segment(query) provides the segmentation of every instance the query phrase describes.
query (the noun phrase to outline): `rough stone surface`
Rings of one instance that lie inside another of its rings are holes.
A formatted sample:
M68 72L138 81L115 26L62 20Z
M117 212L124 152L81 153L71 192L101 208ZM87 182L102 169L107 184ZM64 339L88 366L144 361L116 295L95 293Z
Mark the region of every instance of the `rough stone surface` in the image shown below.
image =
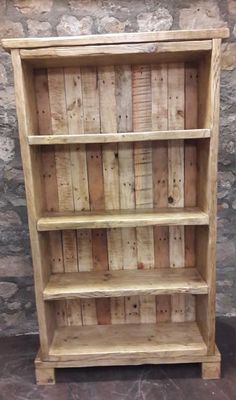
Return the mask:
M127 22L122 22L117 19L118 18L111 17L105 16L107 17L102 18L98 26L98 32L101 33L115 33L124 32L127 24Z
M0 37L6 38L17 37L22 37L24 36L24 32L22 24L19 22L15 22L8 20L2 20L0 26Z
M5 161L3 162L8 162L13 159L14 155L14 146L15 148L14 140L10 138L6 137L0 137L0 160Z
M235 30L236 20L236 2L232 0L208 0L204 1L184 0L177 1L131 0L112 1L108 0L15 0L9 1L1 0L0 5L0 37L46 36L91 34L110 32L149 31L175 29L204 28L228 26L232 35L223 45L221 84L221 105L219 159L218 198L217 296L217 314L236 315L236 277L235 258L236 194L235 168L236 152L236 68L235 64L236 42ZM20 333L36 332L37 328L33 284L24 183L21 163L15 107L15 99L11 61L10 56L0 48L0 274L1 292L5 295L0 297L0 335Z
M180 10L180 14L179 21L180 28L185 29L207 28L211 27L214 28L226 26L227 24L223 19L220 13L219 7L216 1L201 1L199 2L189 2L189 8L185 8L182 10Z
M52 29L50 23L45 21L44 22L40 22L33 20L29 19L27 22L27 24L29 36L34 37L44 37L51 36L52 34Z
M169 30L171 27L173 22L173 18L170 14L166 8L160 8L156 11L151 13L142 13L138 15L137 19L138 27L139 31L145 32L146 31L152 31Z
M37 14L35 15L47 13L51 10L53 4L53 0L40 0L42 1L34 0L14 0L14 3L17 10L23 14L28 15Z
M15 283L5 282L0 282L0 297L4 299L8 299L14 295L18 289L16 284Z
M236 43L227 43L222 45L222 69L227 70L232 70L236 68Z
M92 32L93 19L90 16L84 17L80 20L79 20L75 17L70 15L66 15L61 18L60 22L57 27L57 32L59 36L73 36L91 34Z

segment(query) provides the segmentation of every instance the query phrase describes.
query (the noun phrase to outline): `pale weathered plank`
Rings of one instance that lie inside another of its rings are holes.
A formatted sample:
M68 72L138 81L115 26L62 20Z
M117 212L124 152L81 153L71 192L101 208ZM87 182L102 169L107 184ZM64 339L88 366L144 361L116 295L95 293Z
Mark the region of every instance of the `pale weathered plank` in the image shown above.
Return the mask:
M107 359L113 359L116 361L129 357L133 361L141 356L143 363L145 358L150 356L150 353L157 358L165 355L165 357L171 356L198 355L206 355L206 346L195 322L188 322L175 324L166 322L158 324L127 324L103 326L91 327L70 327L58 329L55 334L53 343L50 349L50 360L80 360L82 365L93 358L93 365L105 365Z
M212 46L212 40L202 40L200 41L183 41L155 43L156 42L128 44L104 45L79 46L67 47L53 47L33 49L24 49L20 50L21 59L32 60L34 63L38 60L58 61L59 62L66 58L71 59L76 58L76 62L79 63L80 59L86 58L86 63L88 63L88 59L93 60L96 55L96 62L98 65L99 59L104 58L107 64L107 57L109 57L109 62L114 63L114 61L118 61L123 58L124 59L128 56L132 57L134 61L144 62L150 60L155 63L157 55L160 57L162 62L169 55L175 58L178 53L182 54L190 52L195 54L211 50Z
M116 106L117 130L120 132L132 131L132 74L130 65L125 65L121 66L116 66L115 72L116 76ZM120 209L135 209L134 184L133 143L123 143L124 142L118 144L119 167ZM137 263L136 231L135 228L124 228L121 230L122 240L122 247L121 251L122 259L122 265L124 269L137 269ZM131 297L125 297L124 302L124 321L130 323L139 322L140 318L139 299L136 295Z
M99 90L98 92L98 78L96 68L90 67L82 68L82 91L83 99L84 121L84 132L87 133L100 132ZM102 150L100 145L87 145L87 161L88 181L90 204L91 210L105 210L103 175L102 158ZM93 270L108 270L108 265L107 240L106 232L100 229L92 232L92 244L93 266ZM108 299L97 299L96 304L97 321L99 324L110 323L110 303Z
M201 300L199 299L197 303L197 319L203 336L208 347L208 354L214 354L215 350L214 341L215 343L215 316L216 266L216 225L217 203L217 162L219 134L219 103L220 79L221 57L221 39L214 39L211 60L201 65L201 70L200 77L201 81L200 88L205 87L209 90L204 103L202 96L199 104L200 108L199 113L201 116L201 123L204 125L208 123L212 130L212 137L209 145L204 146L200 144L199 149L202 153L200 160L203 164L205 176L203 176L203 170L199 171L199 183L204 184L204 177L206 186L205 195L207 197L200 198L201 204L209 213L209 230L200 231L197 240L197 265L202 275L207 281L209 285L210 291L208 296ZM201 254L200 246L202 241L202 235L204 235L205 242L204 245L205 254ZM200 267L200 261L202 258L206 260L205 267ZM207 86L205 79L208 79Z
M42 157L42 170L44 194L45 195L44 204L45 210L50 211L59 211L59 200L57 183L56 164L54 146L52 146L47 149L42 149L41 155ZM46 70L37 70L35 73L35 90L37 107L39 131L40 135L44 132L52 132L52 128L49 97L48 75ZM64 272L64 264L62 240L61 232L48 232L50 267L52 273ZM55 313L58 326L64 326L67 322L67 308L66 301L59 301L55 306Z
M162 208L154 210L152 209L122 210L118 212L116 211L98 211L78 213L50 213L38 219L37 225L38 231L45 231L67 229L79 229L84 228L89 229L134 227L138 226L143 227L158 225L204 225L208 224L209 219L207 214L196 207L192 208L177 208L174 209Z
M159 65L152 66L152 129L168 129L168 94L167 90L168 86L167 64L161 64ZM159 208L168 206L168 144L165 140L152 143L153 175L153 206ZM154 246L155 268L169 268L169 231L168 227L155 226L153 231L154 235ZM157 321L166 321L170 320L171 313L170 300L170 296L157 296L156 301ZM166 131L167 137L168 135L168 131Z
M99 67L98 74L100 109L101 132L104 133L111 131L116 132L117 130L116 108L115 85L115 71L114 66ZM119 168L118 147L116 143L111 143L103 146L102 154L103 160L104 195L105 207L106 210L119 210L120 208ZM121 229L107 229L108 262L110 271L122 268L123 263L122 252L122 242ZM113 299L111 301L111 323L121 323L124 316L124 299Z
M79 134L84 134L82 101L81 77L80 68L64 68L65 90L66 105L68 124L68 137L76 130ZM85 145L79 145L75 146L70 146L71 171L72 177L72 184L74 207L74 211L89 210L89 198L87 173L86 150ZM75 243L75 253L71 253L77 255L77 262L74 266L76 270L90 270L92 262L92 250L91 241L87 240L90 232L86 235L83 235L82 232L77 231L73 236ZM83 321L90 320L90 313L86 317L86 311L88 307L85 306L89 300L83 300L80 305L80 301L76 301L70 302L70 311L67 309L69 325L81 325Z
M151 128L152 124L151 111L151 71L150 66L141 66L133 66L132 73L133 119L133 129L139 131L147 130ZM135 184L135 204L136 208L153 208L153 193L152 170L152 150L150 142L142 142L144 143L135 142L134 147L134 162ZM137 241L137 254L138 268L143 269L154 268L154 254L153 231L153 227L139 227L136 229ZM145 298L140 296L140 317L142 322L156 322L156 306L154 297Z
M65 83L64 70L59 68L48 71L49 99L50 104L51 116L52 132L56 134L68 134L68 127L66 103L65 90ZM70 147L66 145L63 152L61 146L55 146L56 175L58 187L58 199L59 211L70 211L74 210L73 186L72 181L72 177L70 153ZM76 235L74 231L62 231L62 245L64 265L64 272L77 271L78 262L77 258ZM63 325L67 319L67 315L72 315L70 308L70 303L66 301L66 304L61 303L62 311L57 310L58 320Z
M190 129L198 128L198 80L197 76L198 72L196 65L192 64L186 64L185 67L185 128ZM184 202L185 206L196 206L197 202L197 147L195 141L187 140L185 142L184 155L185 159L184 186ZM195 241L195 226L189 226L185 228L185 263L186 267L194 267L196 264L195 254L196 256ZM186 296L185 301L186 306L185 308L186 320L195 320L196 316L195 297L191 296Z
M31 38L27 38L1 39L2 46L7 50L15 48L35 48L65 46L73 46L97 44L103 44L128 43L158 41L194 40L199 39L225 38L229 37L229 28L218 28L216 29L186 30L152 32L112 34L100 35L84 35L75 37L71 37Z
M26 66L22 65L18 49L12 52L12 60L14 75L16 103L21 151L25 182L28 211L28 218L33 260L36 301L38 317L40 337L40 342L43 356L47 357L55 326L55 315L51 306L43 301L42 291L48 279L49 271L47 264L48 263L47 252L47 244L44 236L37 234L36 221L42 210L43 205L40 200L42 196L42 192L40 168L40 153L30 150L27 144L27 137L32 129L37 131L37 125L36 114L37 116L32 70ZM45 258L42 254L46 254Z
M112 143L121 142L148 141L164 140L179 139L187 139L206 138L210 137L210 129L196 129L174 130L169 131L163 130L154 130L150 132L126 132L126 129L124 128L122 133L107 133L98 135L96 134L89 134L83 135L77 134L78 130L75 129L73 130L74 134L69 135L46 135L46 133L40 136L36 135L32 135L28 137L29 145L41 145L64 144L70 144L77 143L81 144L96 143ZM123 67L119 66L121 67L116 69L121 71ZM126 68L128 66L123 66ZM121 113L120 116L121 119Z
M107 272L99 271L74 273L56 274L52 274L44 291L44 300L50 300L64 298L108 297L134 296L138 294L145 295L185 293L200 294L206 294L209 289L196 268L158 268L160 269L140 270L127 270L121 271L116 270Z
M178 141L175 140L168 143L168 197L169 207L184 207L184 146L182 140ZM171 64L168 68L168 125L169 129L175 128L180 129L184 127L184 64L180 63L181 64ZM169 227L169 243L170 265L171 268L177 268L185 265L184 242L184 226ZM185 321L185 300L184 296L178 295L172 295L172 320L176 322Z

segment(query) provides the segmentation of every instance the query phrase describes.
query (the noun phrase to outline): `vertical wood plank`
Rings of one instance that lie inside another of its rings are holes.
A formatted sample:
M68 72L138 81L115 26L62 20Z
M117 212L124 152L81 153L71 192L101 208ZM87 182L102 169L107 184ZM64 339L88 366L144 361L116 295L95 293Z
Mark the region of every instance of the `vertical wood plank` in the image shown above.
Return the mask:
M130 65L122 65L116 67L116 102L117 128L118 132L127 132L132 131L132 74ZM120 209L135 209L134 179L133 143L118 143L119 165L119 174L120 196ZM136 234L135 228L125 228L121 230L122 240L122 248L121 252L122 256L122 264L124 269L137 269L137 257ZM139 300L139 296L134 296L130 297L125 297L125 321L131 323L138 322L140 318Z
M64 70L61 68L48 69L49 96L51 113L52 134L68 134L68 126L65 91L65 83ZM74 211L74 202L70 153L70 146L55 146L56 172L58 188L59 207L59 211ZM64 265L64 272L72 272L77 270L77 248L75 231L62 231L62 242ZM70 302L65 300L66 310L62 315L67 317L67 314L73 315L70 309Z
M84 133L93 133L100 132L100 120L99 101L98 78L96 67L84 67L81 69L82 77L82 92L83 100L84 122ZM87 165L90 206L91 210L105 209L103 173L102 158L102 150L101 145L94 144L96 145L87 145ZM104 270L108 269L107 238L105 229L97 229L92 231L92 242L93 268L96 270ZM110 323L110 303L109 299L102 298L100 299L96 299L96 306L97 324L106 324Z
M199 122L203 128L207 126L211 128L212 135L209 143L199 143L199 162L202 162L205 169L199 170L198 184L207 184L204 196L198 194L198 201L201 207L209 212L209 227L198 231L197 239L197 265L202 275L207 282L209 287L209 291L208 296L200 296L197 300L197 319L201 332L208 347L208 354L214 354L215 350L215 307L216 263L216 232L217 224L216 220L217 206L217 164L218 152L219 130L219 106L221 57L221 39L212 39L212 51L211 58L203 61L200 70L199 92L202 94L204 88L206 95L200 97L199 106ZM205 239L204 244L206 251L202 258L201 248L201 241ZM204 265L200 265L203 257L206 261Z
M41 149L42 157L42 171L45 199L45 209L48 211L59 211L59 202L56 169L56 164L54 146L52 146ZM40 134L51 134L52 130L50 106L49 98L48 77L47 70L35 70L35 90L36 96L39 131ZM63 249L62 244L62 236L60 231L58 232L48 232L50 255L50 265L52 273L63 273L64 271ZM57 322L60 327L66 325L66 301L60 301L55 303L55 311L57 318Z
M183 140L173 140L168 142L168 197L169 207L184 207L184 145ZM184 129L184 64L180 63L178 64L169 64L168 69L168 129ZM174 268L183 267L185 263L184 232L184 227L181 226L169 227L169 241L170 267ZM171 317L173 321L180 322L185 320L185 300L184 295L172 295L172 308Z
M186 63L185 66L185 129L197 129L198 109L198 96L197 89L198 85L197 76L197 68L194 64ZM196 199L197 191L197 159L196 142L193 140L185 140L185 172L184 183L185 187L184 191L185 207L193 207L197 205ZM195 226L185 226L185 267L195 267L196 263L195 256ZM195 320L195 297L192 295L185 295L185 306L186 320Z
M68 133L71 134L77 133L84 134L82 100L81 75L80 68L64 68L65 82L66 105L68 121ZM85 145L75 145L70 147L71 166L72 178L72 183L74 206L75 211L89 210L89 204L88 181L87 173L86 150ZM75 270L90 270L92 265L92 251L91 240L89 240L90 231L82 230L83 231L78 230L74 235L74 239L76 239L77 255L78 261L74 266ZM92 306L82 308L83 303L90 302L88 299L79 300L70 301L71 312L68 312L70 319L70 324L79 325L84 321L91 319L91 315L86 316L85 314L87 309L92 310ZM94 299L92 303L95 309Z
M167 64L152 65L152 130L168 130L168 118L167 79ZM168 206L168 145L167 141L157 141L152 143L153 182L153 201L156 208ZM154 246L155 268L169 268L169 231L168 227L155 226L153 229L154 237ZM170 296L166 296L157 296L156 301L157 321L162 322L170 320L171 315Z
M100 116L102 133L117 132L116 108L115 85L115 71L114 66L105 66L98 69L99 84ZM118 145L117 143L103 145L103 151L102 149L103 163L104 191L105 209L110 210L120 210L120 196L119 173L119 160ZM122 242L121 229L107 229L108 261L110 270L122 269L123 265L122 250ZM111 323L120 323L124 314L124 298L111 298Z
M151 73L150 66L139 66L133 66L132 73L133 116L133 127L134 131L141 131L150 130L152 122L151 91ZM135 182L135 200L136 208L153 208L153 192L152 169L152 148L150 142L136 142L134 145L134 160ZM153 231L152 227L140 227L136 229L137 239L137 248L138 268L154 268L154 254ZM140 314L141 322L156 322L156 311L155 296L148 297L144 296L140 296Z
M25 181L26 192L28 212L28 219L33 260L36 302L39 326L41 353L44 358L48 357L48 353L55 327L55 316L53 306L44 302L43 297L43 289L48 280L49 274L47 254L47 244L45 240L45 236L37 232L36 226L36 222L42 210L42 204L40 200L42 196L42 181L41 177L39 151L30 149L27 142L27 136L38 130L36 103L35 98L33 76L33 71L27 66L22 66L19 50L12 50L11 54L14 73L16 104L21 152ZM47 257L42 257L43 253Z

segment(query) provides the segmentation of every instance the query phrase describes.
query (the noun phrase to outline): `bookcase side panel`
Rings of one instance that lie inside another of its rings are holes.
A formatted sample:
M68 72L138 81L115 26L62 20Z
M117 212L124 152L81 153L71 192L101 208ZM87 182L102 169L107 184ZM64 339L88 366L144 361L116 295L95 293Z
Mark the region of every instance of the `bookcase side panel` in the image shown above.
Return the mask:
M207 184L206 191L208 200L205 205L209 214L209 229L200 228L197 237L197 246L198 250L197 255L198 263L198 267L202 275L206 280L209 286L209 295L198 299L197 308L197 320L203 336L206 342L208 349L208 354L214 354L215 350L215 315L216 267L216 226L217 204L217 167L218 151L219 129L219 100L220 80L221 58L221 39L213 39L212 44L212 53L209 62L210 64L208 88L207 119L211 129L211 138L209 143L202 148L202 152L203 156L202 160L204 164ZM204 235L205 241L205 254L202 253L206 262L202 263L202 258L200 244L202 238L200 233ZM208 145L208 152L205 150ZM201 152L201 147L197 150ZM204 146L202 143L200 146Z
M36 302L42 355L46 360L55 328L55 317L53 304L46 304L43 299L43 289L47 282L49 274L47 254L48 253L47 244L44 237L41 233L37 232L36 223L42 208L42 191L41 193L42 184L40 172L40 153L39 149L30 149L27 140L27 136L38 130L36 111L35 96L33 82L33 74L32 69L22 63L18 49L11 52L14 74L15 90L21 152L24 174L26 191L28 214L28 219L30 235L34 274Z

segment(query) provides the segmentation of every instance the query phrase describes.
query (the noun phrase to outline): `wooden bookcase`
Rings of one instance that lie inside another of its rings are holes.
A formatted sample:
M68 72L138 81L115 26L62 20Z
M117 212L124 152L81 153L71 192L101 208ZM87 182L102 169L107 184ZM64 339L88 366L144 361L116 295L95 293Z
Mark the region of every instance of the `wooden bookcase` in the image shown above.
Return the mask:
M215 345L215 258L216 236L216 190L219 108L219 90L221 39L228 36L228 29L119 34L66 38L22 39L6 39L2 41L3 47L11 53L14 71L17 111L26 189L40 339L40 350L36 360L37 383L55 383L55 368L153 363L202 363L202 378L216 378L220 376L220 355Z

